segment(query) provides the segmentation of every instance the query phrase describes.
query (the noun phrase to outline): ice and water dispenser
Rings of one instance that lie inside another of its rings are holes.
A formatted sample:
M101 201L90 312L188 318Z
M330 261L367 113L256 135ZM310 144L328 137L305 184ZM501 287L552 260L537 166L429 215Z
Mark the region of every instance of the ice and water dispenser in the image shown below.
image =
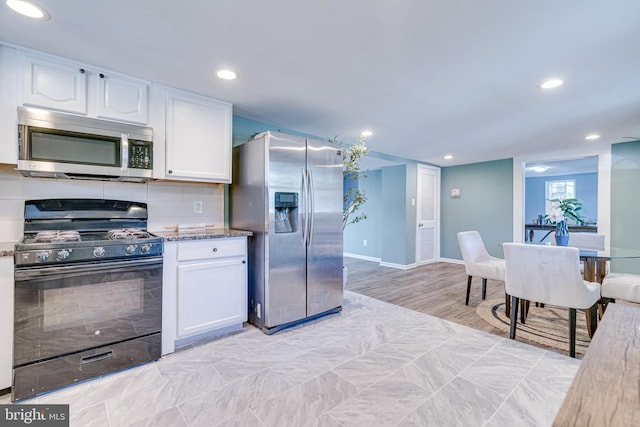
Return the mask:
M275 192L275 233L288 233L295 232L297 228L298 198L298 193L294 192Z

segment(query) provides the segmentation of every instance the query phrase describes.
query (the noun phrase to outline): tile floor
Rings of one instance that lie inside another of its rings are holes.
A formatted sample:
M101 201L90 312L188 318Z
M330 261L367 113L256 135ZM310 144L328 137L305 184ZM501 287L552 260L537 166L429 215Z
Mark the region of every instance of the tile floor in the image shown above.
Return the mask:
M343 312L268 337L252 326L237 334L186 348L155 362L56 391L23 403L70 403L71 426L235 426L244 427L259 426L292 427L385 426L550 426L581 361L518 342L492 335L350 292L345 290L345 303ZM8 403L8 396L1 396L0 403Z

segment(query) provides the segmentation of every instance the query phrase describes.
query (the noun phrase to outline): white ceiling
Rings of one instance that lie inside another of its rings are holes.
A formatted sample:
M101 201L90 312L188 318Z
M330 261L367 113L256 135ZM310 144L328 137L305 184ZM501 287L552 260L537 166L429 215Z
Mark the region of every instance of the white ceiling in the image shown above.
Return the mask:
M525 164L525 177L533 177L554 176L578 174L591 173L598 173L598 156L591 156L579 158L554 161L538 161ZM541 167L545 168L542 172L537 172L532 168Z
M361 129L374 131L367 144L374 150L444 166L506 158L586 145L620 142L626 136L640 136L640 0L548 0L526 1L500 0L219 0L215 1L121 0L36 0L52 14L49 22L34 21L17 15L2 4L0 8L0 41L44 51L123 73L232 102L237 115L320 136L339 136L347 142L355 142ZM566 83L556 90L542 91L536 86L548 77L561 77ZM239 79L229 82L215 78L216 69L227 66L239 72ZM603 135L599 142L586 142L583 137L593 131ZM442 160L445 153L454 155L453 160Z

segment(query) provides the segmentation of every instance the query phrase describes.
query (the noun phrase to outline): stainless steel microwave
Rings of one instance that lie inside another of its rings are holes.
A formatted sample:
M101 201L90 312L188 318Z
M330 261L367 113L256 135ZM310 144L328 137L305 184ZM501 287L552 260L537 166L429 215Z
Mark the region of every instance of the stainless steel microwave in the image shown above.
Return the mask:
M19 156L17 169L25 176L144 182L152 177L153 159L153 130L148 127L96 119L37 109L18 107L18 124Z

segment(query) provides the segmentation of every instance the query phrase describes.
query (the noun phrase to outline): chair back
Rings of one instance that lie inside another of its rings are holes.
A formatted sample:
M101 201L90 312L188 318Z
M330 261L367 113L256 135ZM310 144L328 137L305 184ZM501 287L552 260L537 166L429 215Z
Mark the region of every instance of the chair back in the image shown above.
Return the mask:
M506 265L505 280L505 289L507 294L531 301L572 308L583 309L590 308L599 297L599 285L585 283L580 272L579 249L574 247L563 247L516 243L506 243L503 245Z
M457 233L458 241L462 256L465 264L471 264L488 261L492 258L488 253L484 244L481 236L478 231L465 231Z
M569 234L569 241L568 245L574 247L581 249L601 250L601 251L605 250L605 234L587 233L583 233L573 232Z

